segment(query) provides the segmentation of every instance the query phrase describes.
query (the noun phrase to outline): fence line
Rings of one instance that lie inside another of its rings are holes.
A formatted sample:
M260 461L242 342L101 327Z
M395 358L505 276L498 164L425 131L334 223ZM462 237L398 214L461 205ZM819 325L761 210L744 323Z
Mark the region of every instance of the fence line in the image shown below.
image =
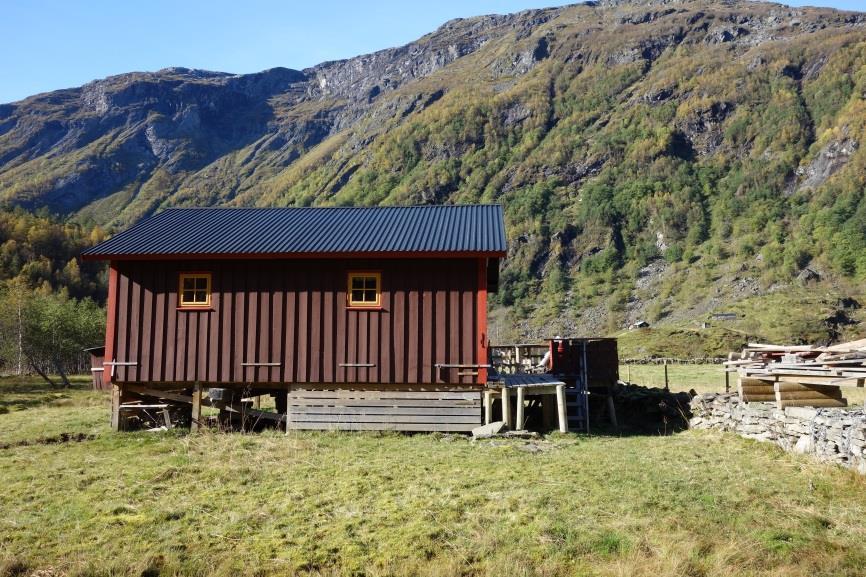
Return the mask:
M720 364L728 359L725 357L699 357L686 359L678 358L628 358L619 360L621 365L633 364L636 365L662 365L667 364L671 365L708 364Z

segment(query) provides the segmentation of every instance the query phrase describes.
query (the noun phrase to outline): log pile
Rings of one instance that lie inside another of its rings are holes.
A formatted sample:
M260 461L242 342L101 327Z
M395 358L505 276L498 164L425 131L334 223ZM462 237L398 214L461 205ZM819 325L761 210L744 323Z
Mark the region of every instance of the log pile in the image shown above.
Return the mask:
M776 402L778 408L795 407L846 407L848 403L842 393L842 387L863 387L866 380L866 339L825 347L819 347L807 345L777 345L758 343L751 343L739 353L731 353L725 364L728 370L738 374L738 394L743 402Z

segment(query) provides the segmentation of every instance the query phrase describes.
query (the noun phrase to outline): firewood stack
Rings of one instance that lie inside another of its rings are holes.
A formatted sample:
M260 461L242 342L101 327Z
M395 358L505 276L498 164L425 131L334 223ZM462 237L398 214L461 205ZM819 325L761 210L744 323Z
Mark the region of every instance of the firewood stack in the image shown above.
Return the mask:
M787 407L847 407L847 400L843 396L841 387L863 387L866 380L866 339L825 347L802 345L784 346L751 342L741 353L731 353L726 364L727 370L738 374L738 391L743 402L762 402L775 401L780 409Z

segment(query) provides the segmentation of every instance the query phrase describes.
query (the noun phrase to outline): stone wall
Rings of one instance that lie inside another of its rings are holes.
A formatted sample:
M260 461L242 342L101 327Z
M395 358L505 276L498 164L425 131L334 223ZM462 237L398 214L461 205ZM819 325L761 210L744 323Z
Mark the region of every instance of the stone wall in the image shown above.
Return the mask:
M715 429L735 432L743 437L775 443L786 450L812 455L821 461L834 463L857 470L860 474L866 474L866 412L862 408L852 409L791 407L780 410L771 402L743 403L736 394L709 393L695 396L692 400L690 427L698 429Z

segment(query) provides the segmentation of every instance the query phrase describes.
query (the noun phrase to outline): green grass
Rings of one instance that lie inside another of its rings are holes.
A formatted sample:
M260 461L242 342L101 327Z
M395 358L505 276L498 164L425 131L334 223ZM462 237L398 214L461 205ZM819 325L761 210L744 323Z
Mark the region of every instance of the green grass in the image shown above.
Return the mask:
M668 369L668 383L671 389L677 391L686 391L693 389L698 393L711 392L723 392L725 388L725 375L720 365L708 364L669 364ZM661 365L647 364L631 364L629 365L620 365L619 372L622 380L649 387L665 387L664 373L665 367ZM736 386L736 375L730 375L730 385L733 390Z
M611 437L556 435L539 442L540 452L529 452L524 441L471 441L463 436L268 432L261 434L112 433L106 430L106 402L81 389L68 390L66 402L22 403L45 392L0 381L2 400L10 389L22 408L0 415L0 438L35 439L57 432L88 432L96 438L78 442L0 448L0 575L28 575L42 568L69 575L540 575L728 576L733 575L861 575L866 561L866 481L856 474L727 434L688 432L673 436Z
M741 349L749 341L749 337L744 333L721 327L712 327L708 329L687 328L674 326L660 326L651 328L623 331L615 335L617 339L620 358L626 359L659 358L671 358L684 359L712 357L726 357L729 351Z
M53 438L64 433L81 433L87 435L94 435L107 432L110 407L110 400L107 393L90 390L89 374L87 377L71 377L72 387L67 389L49 387L44 382L28 378L0 378L0 445L28 442Z
M858 302L866 302L866 297L848 283L835 283L825 282L805 287L794 284L781 291L741 298L720 299L724 303L711 312L736 314L736 320L716 320L707 314L685 321L681 320L667 323L663 320L649 328L621 331L615 334L621 359L666 358L685 359L711 357L726 357L730 351L739 351L750 342L766 342L780 344L827 344L862 338L862 324L866 318L866 308L841 308L842 299L851 298ZM685 276L675 284L687 295L694 295L694 286ZM826 321L840 314L849 324L832 325ZM707 328L699 328L698 321L707 323ZM686 306L682 303L672 308Z

